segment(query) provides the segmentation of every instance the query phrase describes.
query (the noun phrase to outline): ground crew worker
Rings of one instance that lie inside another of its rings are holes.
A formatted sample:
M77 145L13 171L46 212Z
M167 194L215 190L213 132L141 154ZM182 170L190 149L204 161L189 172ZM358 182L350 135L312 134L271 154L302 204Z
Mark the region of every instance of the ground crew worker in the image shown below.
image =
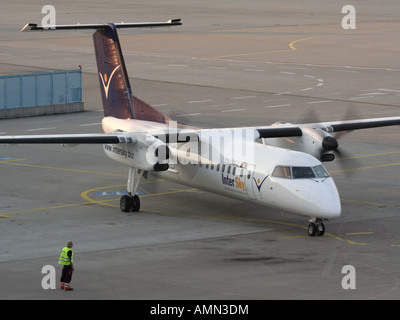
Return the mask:
M62 273L60 281L60 288L69 291L67 290L72 290L74 289L70 287L70 283L74 269L73 262L73 252L71 248L73 247L73 243L72 241L68 241L66 247L64 247L61 253L59 261L59 264L63 265Z

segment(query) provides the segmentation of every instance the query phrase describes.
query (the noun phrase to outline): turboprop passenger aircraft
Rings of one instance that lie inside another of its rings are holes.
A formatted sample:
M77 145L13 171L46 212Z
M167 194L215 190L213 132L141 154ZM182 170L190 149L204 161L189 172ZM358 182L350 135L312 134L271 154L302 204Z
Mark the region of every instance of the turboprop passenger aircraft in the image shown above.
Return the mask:
M166 22L142 23L57 25L48 30L94 29L93 38L104 111L102 123L104 134L70 134L50 135L0 136L0 143L6 144L33 143L86 144L102 144L105 152L109 157L129 167L129 173L127 187L128 195L121 196L120 205L123 212L140 211L140 202L137 192L141 180L151 173L166 180L215 193L277 209L282 211L307 217L311 220L308 229L309 236L322 236L326 230L322 221L339 217L341 213L341 205L339 195L334 182L320 161L333 161L338 148L338 141L330 134L336 132L395 125L400 125L400 117L296 125L284 123L277 123L271 126L213 129L202 129L177 124L169 118L133 95L126 69L117 32L117 28L159 27L182 25L179 19ZM43 31L47 29L34 24L28 24L21 31ZM289 137L292 143L286 143Z

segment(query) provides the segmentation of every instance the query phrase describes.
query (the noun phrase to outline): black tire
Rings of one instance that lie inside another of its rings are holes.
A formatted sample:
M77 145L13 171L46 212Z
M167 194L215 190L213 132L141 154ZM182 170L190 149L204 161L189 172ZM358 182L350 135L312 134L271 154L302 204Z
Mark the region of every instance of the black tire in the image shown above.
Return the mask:
M132 206L132 202L131 197L127 196L128 195L123 195L120 200L120 207L122 212L129 212Z
M310 223L308 227L308 232L309 236L314 237L316 235L317 231L317 225L316 227L315 223Z
M316 236L323 236L325 232L325 227L323 223L319 223L317 226Z
M131 210L134 212L138 212L140 209L140 200L138 196L139 195L135 195L135 196L130 199L132 199L131 202L132 200L131 206Z

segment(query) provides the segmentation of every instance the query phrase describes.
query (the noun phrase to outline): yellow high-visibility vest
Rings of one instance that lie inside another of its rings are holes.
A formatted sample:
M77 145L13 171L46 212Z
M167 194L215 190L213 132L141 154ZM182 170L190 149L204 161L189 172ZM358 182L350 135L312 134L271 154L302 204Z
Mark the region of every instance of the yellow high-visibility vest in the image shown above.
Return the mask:
M68 256L68 252L70 251L72 252L71 259L72 264L73 262L73 254L72 249L68 247L64 247L61 253L59 261L59 264L64 265L69 265L71 264Z

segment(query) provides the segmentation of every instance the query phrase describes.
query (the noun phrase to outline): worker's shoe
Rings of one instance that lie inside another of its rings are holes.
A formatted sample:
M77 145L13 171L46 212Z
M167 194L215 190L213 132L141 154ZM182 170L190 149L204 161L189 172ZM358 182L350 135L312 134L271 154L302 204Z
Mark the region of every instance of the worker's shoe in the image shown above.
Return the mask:
M64 289L65 285L64 283L60 283L60 289Z
M65 284L64 286L64 290L67 291L71 291L74 289L72 288L71 288L69 284Z

